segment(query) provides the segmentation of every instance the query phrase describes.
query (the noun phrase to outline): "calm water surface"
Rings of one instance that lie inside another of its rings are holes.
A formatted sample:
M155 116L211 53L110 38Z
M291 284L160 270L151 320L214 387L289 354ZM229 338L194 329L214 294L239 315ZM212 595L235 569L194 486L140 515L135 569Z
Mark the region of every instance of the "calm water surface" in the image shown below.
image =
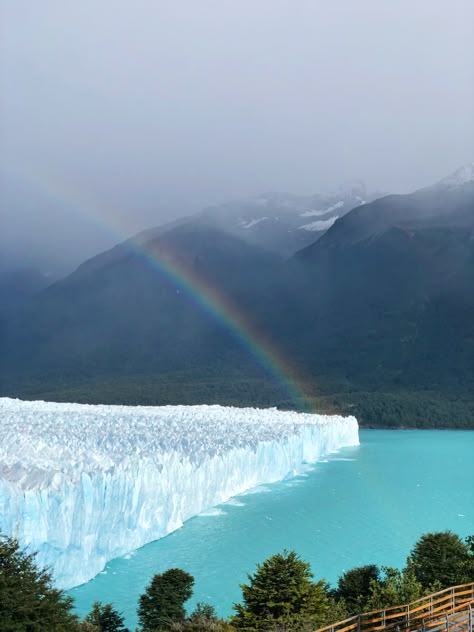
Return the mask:
M253 572L256 563L285 548L294 549L311 564L316 578L324 577L333 584L344 570L368 563L402 566L411 547L423 532L450 529L462 536L474 533L474 431L408 431L362 430L360 434L361 447L344 449L316 465L306 476L260 488L187 522L183 528L122 558L115 559L92 581L68 592L75 598L78 611L82 616L88 612L93 601L110 602L125 615L127 624L133 629L137 624L136 609L138 598L153 575L172 567L179 567L191 573L196 579L194 598L187 603L191 609L197 600L214 604L222 616L230 615L233 602L240 600L239 583L246 581L246 572Z

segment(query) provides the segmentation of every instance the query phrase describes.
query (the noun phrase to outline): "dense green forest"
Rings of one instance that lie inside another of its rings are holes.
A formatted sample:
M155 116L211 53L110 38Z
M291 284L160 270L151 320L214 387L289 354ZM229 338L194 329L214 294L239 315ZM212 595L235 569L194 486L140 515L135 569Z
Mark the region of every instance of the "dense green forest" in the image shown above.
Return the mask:
M170 569L154 576L136 605L141 632L178 631L185 632L230 632L240 630L250 632L309 632L360 613L408 603L442 589L474 581L474 535L463 540L453 532L425 533L416 543L407 558L406 566L402 569L369 565L345 571L333 588L323 579L316 580L309 565L293 551L286 551L272 556L257 566L255 572L248 574L248 582L241 585L242 601L233 606L234 613L227 621L218 617L212 604L198 603L194 611L188 615L184 606L193 593L194 577L182 569ZM82 621L73 611L73 600L55 587L49 571L38 568L35 562L35 555L21 548L15 539L0 536L0 629L4 632L128 632L122 615L110 604L94 603L91 611Z
M474 399L471 392L461 389L441 390L431 389L415 390L400 388L390 390L384 385L378 390L367 390L344 381L339 382L322 379L312 387L306 384L306 390L310 395L295 402L288 393L269 378L247 377L237 374L214 375L212 371L203 370L197 373L186 371L153 375L136 375L68 380L67 376L50 381L23 380L20 388L5 388L3 395L28 399L40 399L61 402L132 405L215 404L235 406L273 407L330 414L355 415L361 427L386 428L445 428L474 429Z

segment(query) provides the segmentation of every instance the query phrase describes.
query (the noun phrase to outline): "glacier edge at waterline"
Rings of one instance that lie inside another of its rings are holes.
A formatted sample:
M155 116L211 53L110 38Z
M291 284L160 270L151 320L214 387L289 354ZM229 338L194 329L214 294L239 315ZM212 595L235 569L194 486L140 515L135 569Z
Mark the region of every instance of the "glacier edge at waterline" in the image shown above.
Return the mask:
M38 554L37 563L51 566L57 584L65 589L88 581L103 569L106 562L164 536L182 525L184 521L251 488L302 473L321 457L342 447L359 445L358 424L354 417L329 416L268 409L237 408L217 406L190 406L138 407L29 402L0 397L0 532L16 537Z

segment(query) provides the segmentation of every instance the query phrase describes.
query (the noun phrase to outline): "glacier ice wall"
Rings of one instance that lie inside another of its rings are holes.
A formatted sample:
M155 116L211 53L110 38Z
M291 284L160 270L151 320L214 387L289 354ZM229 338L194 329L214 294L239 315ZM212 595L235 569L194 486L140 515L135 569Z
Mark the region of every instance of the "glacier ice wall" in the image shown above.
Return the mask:
M38 563L50 565L59 586L68 588L89 580L102 569L107 561L170 533L187 519L250 488L301 473L321 456L344 446L358 445L358 426L356 418L218 406L181 406L147 407L101 406L31 402L0 398L0 532L12 535L38 552Z

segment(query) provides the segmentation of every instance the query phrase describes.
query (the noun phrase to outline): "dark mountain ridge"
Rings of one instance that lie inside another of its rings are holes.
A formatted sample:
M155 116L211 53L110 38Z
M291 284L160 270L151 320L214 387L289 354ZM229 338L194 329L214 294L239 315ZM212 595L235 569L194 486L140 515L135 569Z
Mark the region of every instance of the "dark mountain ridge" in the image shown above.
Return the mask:
M315 375L331 373L336 379L345 377L356 390L365 392L375 400L377 391L455 393L462 398L474 385L474 185L469 181L447 186L442 183L407 196L388 196L356 209L340 220L316 243L296 254L292 262L304 280L300 297L305 297L296 312L302 315L298 328L297 353L305 353L312 358L310 372Z
M419 230L431 227L445 228L464 227L474 230L474 220L472 210L472 200L474 193L474 180L455 186L447 187L440 183L408 195L389 195L354 209L336 222L318 241L299 252L297 256L303 258L311 256L310 252L319 252L321 248L348 245L374 237L394 226L408 230Z
M287 260L261 246L252 245L198 217L148 231L84 263L75 273L33 297L4 331L0 390L2 394L109 403L186 403L209 402L300 407L252 356L237 333L240 313L252 331L262 332L301 373L320 410L355 411L363 423L377 425L474 426L474 180L466 169L435 185L408 195L387 196L357 207L336 221L322 237Z
M4 389L10 384L33 382L41 375L54 388L57 383L82 380L140 374L159 374L181 371L221 371L233 374L242 364L252 376L257 370L261 379L266 379L261 370L254 367L229 321L234 309L265 319L267 305L271 305L283 261L278 257L211 228L187 223L173 228L145 243L131 240L85 263L67 278L54 284L32 299L14 322L10 322L5 337L2 374Z

